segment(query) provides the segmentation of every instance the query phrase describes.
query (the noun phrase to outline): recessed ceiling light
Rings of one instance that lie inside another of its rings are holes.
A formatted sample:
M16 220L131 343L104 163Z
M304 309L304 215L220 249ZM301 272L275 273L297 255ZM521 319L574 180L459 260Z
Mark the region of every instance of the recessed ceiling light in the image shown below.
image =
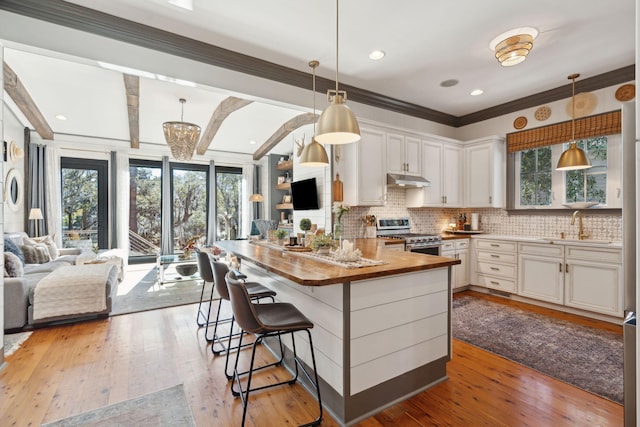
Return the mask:
M371 52L370 51L369 58L373 60L378 60L382 59L385 55L385 52L380 50L375 50Z
M251 145L255 145L256 143L256 141L254 140L252 140L248 143Z
M440 84L440 86L445 87L451 87L456 85L460 82L456 79L447 79L449 80L442 81Z
M55 118L62 121L66 121L67 119L67 117L61 114L59 114L55 116Z
M472 96L477 96L483 94L483 90L481 89L476 89L470 92L471 97Z
M193 11L193 0L168 0L168 3L186 10Z
M158 80L162 81L176 84L189 87L197 87L197 83L189 81L170 77L158 74L156 76Z

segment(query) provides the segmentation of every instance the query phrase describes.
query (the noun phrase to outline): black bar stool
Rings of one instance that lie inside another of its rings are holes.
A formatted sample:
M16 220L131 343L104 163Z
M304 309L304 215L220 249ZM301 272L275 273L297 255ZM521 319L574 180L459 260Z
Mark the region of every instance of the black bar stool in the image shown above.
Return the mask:
M245 423L248 401L250 392L280 385L296 383L300 369L315 388L319 407L319 416L314 420L302 426L316 426L321 423L323 412L314 351L310 329L314 327L313 323L308 319L292 304L284 303L254 304L244 283L235 277L232 271L225 276L235 320L244 331L254 334L256 338L252 345L252 352L249 370L245 372L238 372L238 362L241 351L237 351L231 387L232 395L241 397L243 408L242 427ZM284 381L251 389L251 383L253 371L280 364L283 357L283 349L282 344L280 340L281 359L277 362L255 368L254 366L256 347L267 337L279 337L291 333L295 370L295 375ZM297 356L294 332L305 331L308 336L312 359L314 377L312 378L302 362ZM244 391L240 382L240 376L248 374L246 388ZM242 335L240 335L238 347L242 346ZM237 381L238 391L234 388Z
M226 263L218 261L209 253L209 260L213 274L215 289L220 297L215 321L211 322L207 321L205 332L205 338L212 343L211 350L214 355L226 353L225 370L225 374L229 380L233 376L228 372L229 356L230 351L234 349L231 345L232 339L239 336L242 332L233 334L234 320L234 315L231 316L229 334L221 336L218 335L218 325L223 322L219 320L223 300L230 301L227 285L225 279L225 275L230 271L229 267ZM270 298L273 303L276 292L256 282L244 282L251 299L258 301L264 298ZM214 326L212 335L209 335L209 324ZM223 340L228 340L227 345ZM242 278L247 278L243 274Z
M202 327L209 323L211 308L214 298L214 292L215 286L213 285L214 279L213 274L209 260L209 254L200 250L199 248L196 248L196 255L198 268L200 276L203 280L203 283L201 293L196 320L198 327ZM205 304L205 290L207 282L212 284L208 302L209 306L207 310L203 312L203 304ZM222 322L227 322L231 320L231 318L219 320Z

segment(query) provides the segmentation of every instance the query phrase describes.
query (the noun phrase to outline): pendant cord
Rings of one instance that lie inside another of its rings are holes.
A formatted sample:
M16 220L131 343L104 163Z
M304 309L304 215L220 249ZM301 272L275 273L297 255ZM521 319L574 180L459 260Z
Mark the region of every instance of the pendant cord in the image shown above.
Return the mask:
M337 97L338 87L338 70L339 44L338 42L339 38L339 0L336 0L336 95Z
M575 77L573 77L572 80L572 142L576 143L575 142Z

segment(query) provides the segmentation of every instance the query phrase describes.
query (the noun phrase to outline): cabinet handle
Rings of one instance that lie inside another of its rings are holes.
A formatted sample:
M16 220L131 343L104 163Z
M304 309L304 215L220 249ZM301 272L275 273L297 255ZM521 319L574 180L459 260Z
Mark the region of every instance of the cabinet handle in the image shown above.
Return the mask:
M491 247L495 247L499 248L501 246L498 244L490 244Z
M493 203L492 202L492 196L489 196L489 204Z
M559 272L563 273L562 272L562 263L559 263Z
M443 196L444 200L444 204L448 203L447 202L447 196Z
M490 267L491 270L496 271L500 271L500 269L496 267Z
M491 257L494 258L500 258L500 256L499 255L491 254Z
M568 264L569 263L565 264L565 273L569 273L569 268Z
M495 285L499 285L501 283L494 281L490 281L491 284Z

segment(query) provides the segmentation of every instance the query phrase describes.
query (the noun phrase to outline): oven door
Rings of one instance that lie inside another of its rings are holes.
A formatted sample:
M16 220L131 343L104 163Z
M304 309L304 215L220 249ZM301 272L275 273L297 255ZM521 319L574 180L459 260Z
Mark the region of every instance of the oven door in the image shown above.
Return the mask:
M429 245L416 245L416 246L407 244L406 247L406 251L424 254L440 256L441 244Z

